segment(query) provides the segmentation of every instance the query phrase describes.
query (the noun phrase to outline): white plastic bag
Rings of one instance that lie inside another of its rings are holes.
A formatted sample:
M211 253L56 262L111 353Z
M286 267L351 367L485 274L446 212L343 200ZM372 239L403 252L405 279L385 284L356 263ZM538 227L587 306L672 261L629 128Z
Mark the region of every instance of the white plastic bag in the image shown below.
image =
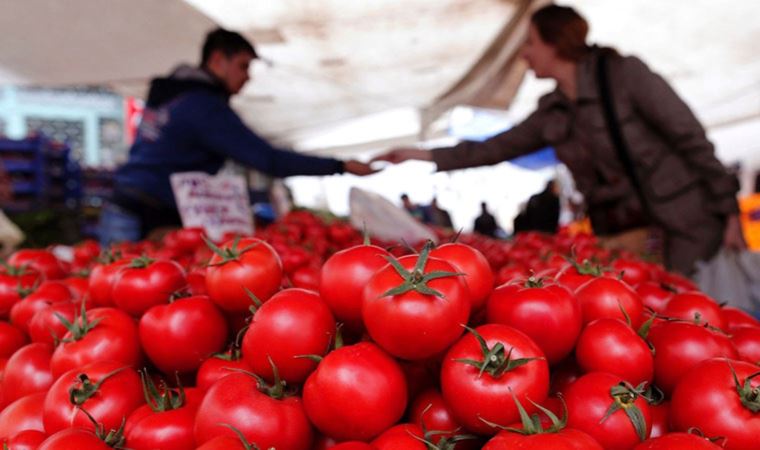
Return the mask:
M350 219L353 226L359 229L365 227L370 235L382 240L401 242L406 242L410 244L415 244L429 239L435 241L436 237L430 229L417 221L406 211L398 207L380 195L366 191L356 187L351 187L349 200L350 206Z
M698 263L695 279L702 291L720 302L727 302L729 305L756 312L760 311L760 252L744 251L739 252L723 249L710 261Z

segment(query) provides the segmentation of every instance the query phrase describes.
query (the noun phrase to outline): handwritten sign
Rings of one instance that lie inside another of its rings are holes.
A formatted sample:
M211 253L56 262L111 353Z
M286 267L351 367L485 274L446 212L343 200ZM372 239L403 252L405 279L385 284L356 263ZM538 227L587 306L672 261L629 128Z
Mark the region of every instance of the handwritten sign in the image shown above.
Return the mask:
M185 172L171 174L171 182L179 213L184 227L203 227L207 235L213 240L220 240L225 233L232 233L246 235L252 235L254 230L253 217L248 192L248 187L244 177L226 174L213 176L203 172Z

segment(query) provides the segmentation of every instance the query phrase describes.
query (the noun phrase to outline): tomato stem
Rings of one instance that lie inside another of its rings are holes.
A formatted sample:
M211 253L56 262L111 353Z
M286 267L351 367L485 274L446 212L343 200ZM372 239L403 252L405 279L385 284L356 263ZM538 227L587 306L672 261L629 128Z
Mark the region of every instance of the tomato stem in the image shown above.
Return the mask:
M69 391L69 397L70 403L76 406L81 406L96 393L104 382L111 377L126 369L126 366L115 370L103 376L100 380L93 384L86 373L82 373L77 376L77 380L81 383L81 387L77 389L76 385L71 387Z
M496 343L493 347L489 348L486 342L483 338L476 330L464 325L463 325L469 332L473 334L478 341L480 345L483 356L483 361L467 359L456 359L456 361L475 367L479 369L478 377L482 376L483 372L488 372L492 377L497 378L508 372L524 365L534 360L545 359L543 358L524 358L512 359L513 346L507 351L502 342Z
M435 271L425 274L424 269L433 245L433 241L428 241L423 248L419 255L414 267L411 272L405 269L395 257L386 257L386 259L396 271L403 280L401 284L385 292L380 297L400 295L412 291L418 292L425 295L436 296L442 298L446 298L442 293L429 287L427 283L436 279L464 275L464 273L440 271Z

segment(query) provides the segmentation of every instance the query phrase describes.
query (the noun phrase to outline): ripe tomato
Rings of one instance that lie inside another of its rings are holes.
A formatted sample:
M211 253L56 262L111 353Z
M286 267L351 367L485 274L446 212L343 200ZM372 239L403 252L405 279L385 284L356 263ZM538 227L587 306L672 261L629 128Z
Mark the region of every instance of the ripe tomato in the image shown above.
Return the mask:
M483 448L483 450L509 450L514 449L537 450L602 450L603 448L593 437L579 430L566 428L556 432L525 435L510 431L501 431L489 441Z
M208 390L199 406L195 424L194 433L197 445L201 445L219 436L236 436L235 432L222 424L227 424L237 428L248 441L256 444L261 448L273 448L287 450L309 450L314 434L304 412L304 405L299 397L285 396L281 385L270 388L249 374L237 372L229 375L219 380Z
M371 441L372 448L379 450L426 450L430 448L423 440L425 436L422 429L417 424L400 424L390 428Z
M75 320L70 329L63 337L61 344L55 349L51 362L51 370L54 378L58 378L62 373L75 368L80 368L92 362L104 360L109 360L121 363L122 365L136 367L141 359L141 352L138 334L137 326L132 318L122 311L112 308L97 308L86 312L83 310Z
M376 436L399 420L405 410L407 401L407 390L403 372L396 361L374 344L366 342L340 348L326 355L304 384L303 393L304 407L311 422L325 435L340 440L369 440Z
M251 300L246 290L250 291L259 299L264 302L270 298L278 289L283 275L282 264L274 249L268 243L256 238L245 238L229 241L215 249L215 253L209 263L206 275L206 286L209 297L220 307L224 310L232 312L246 312L251 305Z
M471 310L476 311L484 307L489 295L494 288L494 275L490 266L484 255L479 251L471 246L457 243L449 243L437 247L431 251L430 256L450 263L460 273L464 273L463 277L469 289L471 302Z
M89 278L89 303L95 307L105 307L114 305L112 295L112 291L113 285L122 268L129 266L132 261L128 258L123 258L100 264L96 264L91 270Z
M9 267L0 273L0 318L8 318L11 310L13 306L34 290L34 287L44 279L40 273L31 269Z
M36 312L53 303L67 302L71 302L72 298L72 294L68 286L64 283L60 281L45 281L35 290L22 300L13 305L10 312L10 319L12 323L26 333L29 333L29 322Z
M580 303L583 316L584 325L601 318L616 318L627 322L626 313L634 329L638 327L643 323L643 305L639 295L623 282L612 278L600 277L592 280L579 287L574 294Z
M487 317L489 323L498 323L510 326L526 334L541 348L550 364L556 364L571 352L581 331L582 318L580 305L573 295L564 287L557 285L544 286L541 281L527 281L524 286L514 285L506 285L495 288L487 303Z
M0 321L0 358L8 358L16 352L20 348L25 345L28 341L27 337L23 331L11 324L5 321Z
M4 370L1 392L3 404L8 404L18 399L37 392L46 392L54 380L50 368L50 363L53 352L53 345L41 343L33 343L19 349L8 361Z
M66 270L58 259L51 251L39 249L22 249L17 251L8 258L8 264L18 267L22 266L26 266L42 274L45 279L49 280L53 280L65 278L66 274Z
M510 327L499 324L483 325L465 336L450 348L445 357L441 371L441 387L444 398L456 421L471 431L481 434L494 435L498 430L484 423L482 419L497 424L506 426L518 420L519 414L513 395L523 403L529 412L536 409L527 399L540 403L547 397L549 385L549 374L548 365L540 348L526 335Z
M428 388L417 396L412 403L409 410L409 418L411 423L418 426L422 429L430 431L435 431L436 435L431 435L429 440L438 445L443 438L451 438L456 435L463 427L454 420L450 411L446 405L442 395L436 388ZM480 448L478 443L470 440L466 440L457 443L455 449L460 450Z
M154 306L145 312L139 322L138 330L143 349L150 360L165 374L193 372L211 355L222 350L227 339L228 331L226 320L214 303L204 296L177 299L170 304Z
M655 384L667 394L672 393L679 379L699 362L715 357L722 357L737 358L737 353L726 337L717 334L705 327L686 322L665 322L653 326L648 337L655 349L654 358Z
M196 387L204 391L208 390L215 382L224 377L233 373L237 373L240 370L251 371L251 368L243 358L239 349L234 349L227 352L214 355L205 360L200 366L196 375Z
M631 449L649 436L651 429L651 415L648 403L637 388L623 382L620 377L608 373L594 372L583 376L569 387L566 394L568 414L568 427L580 430L590 435L606 449Z
M67 428L53 434L44 441L37 450L113 450L116 444L115 441L113 446L107 443L99 436L91 430L82 428ZM118 442L118 438L114 440Z
M273 296L257 310L250 325L243 338L242 351L243 356L253 372L272 382L274 378L272 362L279 372L279 376L289 384L301 384L316 367L317 362L300 356L307 355L324 356L329 350L336 329L336 325L329 308L320 298L316 292L293 288L281 291Z
M675 431L687 431L694 426L708 436L719 436L725 438L726 450L741 450L757 448L760 431L760 380L757 366L745 362L720 358L715 358L700 363L687 372L678 383L672 396L671 423Z
M362 315L368 333L377 344L393 356L410 360L426 359L444 351L463 333L462 324L467 323L470 312L469 292L461 277L454 275L456 269L445 261L429 257L427 248L420 254L403 257L376 272L364 289Z
M126 421L124 434L128 448L135 450L182 450L195 448L193 429L197 410L203 397L203 392L194 388L179 390L170 390L164 385L161 393L157 396L153 393L154 397L148 403L141 406L132 412ZM148 392L150 388L157 389L144 378L143 383L149 383Z
M650 280L650 269L649 264L637 259L627 258L621 257L612 262L611 266L615 274L621 274L622 280L630 286L635 286Z
M196 448L195 450L251 450L255 448L250 445L253 443L245 443L238 437L234 437L225 435L223 436L219 436L208 441L204 444ZM248 448L244 445L250 446Z
M34 314L29 323L29 336L33 342L38 342L47 343L55 346L68 331L65 324L61 319L61 316L72 324L75 319L77 312L81 310L81 303L62 302L45 306Z
M36 430L24 430L7 439L2 441L3 448L9 450L36 450L42 442L46 439L47 435L43 432Z
M572 292L574 292L581 286L592 280L606 275L604 271L599 265L594 265L587 260L582 263L575 263L568 266L559 271L555 277L555 282L565 287Z
M654 360L652 352L645 341L627 324L617 319L604 318L593 321L586 326L580 336L576 349L576 360L585 372L605 372L616 375L636 386L644 382L650 383L654 375Z
M658 404L650 404L650 409L652 417L652 426L650 434L650 439L662 436L670 432L669 418L670 404L669 402L662 402Z
M719 450L724 448L698 435L687 433L670 433L665 435L647 440L636 446L633 450Z
M648 281L637 285L636 290L642 300L643 306L650 308L655 312L659 314L662 314L669 300L673 297L674 293L661 284L653 281Z
M46 433L52 434L69 427L80 427L92 430L95 426L81 410L85 410L99 423L107 429L119 429L123 419L143 403L143 393L140 378L135 370L120 363L105 361L100 361L70 370L59 377L52 386L45 397L43 419Z
M699 324L708 324L723 330L726 325L721 311L721 307L713 299L706 295L699 292L687 292L674 295L668 302L662 314L667 317L681 319L688 321L693 321Z
M31 430L44 431L43 418L43 410L42 406L46 393L40 392L19 399L4 408L0 414L0 438L6 438L11 437L25 430Z
M730 332L735 328L747 325L760 327L760 321L741 309L729 306L722 306L721 312L726 325L726 330L724 331Z
M364 328L362 318L362 293L373 274L388 263L386 258L391 254L382 248L372 245L359 245L337 252L327 259L321 269L319 287L320 295L330 308L338 321L342 322L353 331L359 331Z
M132 260L129 266L123 267L115 279L112 289L112 300L117 307L135 317L139 317L150 308L157 305L168 303L172 295L185 288L187 284L185 273L181 266L175 262L166 260L157 260L141 257Z
M731 336L731 341L736 348L740 359L760 366L760 327L748 326L737 328L735 328Z

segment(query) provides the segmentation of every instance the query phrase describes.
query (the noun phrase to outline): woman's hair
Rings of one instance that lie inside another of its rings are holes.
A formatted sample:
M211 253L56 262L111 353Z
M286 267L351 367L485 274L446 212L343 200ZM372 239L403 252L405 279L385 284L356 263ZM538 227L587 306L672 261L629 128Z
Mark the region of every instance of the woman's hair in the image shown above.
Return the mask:
M589 28L588 23L580 14L570 7L560 6L552 4L539 9L532 14L531 21L536 28L542 40L556 49L559 57L567 60L578 61L584 57L589 51L589 46L585 43Z

